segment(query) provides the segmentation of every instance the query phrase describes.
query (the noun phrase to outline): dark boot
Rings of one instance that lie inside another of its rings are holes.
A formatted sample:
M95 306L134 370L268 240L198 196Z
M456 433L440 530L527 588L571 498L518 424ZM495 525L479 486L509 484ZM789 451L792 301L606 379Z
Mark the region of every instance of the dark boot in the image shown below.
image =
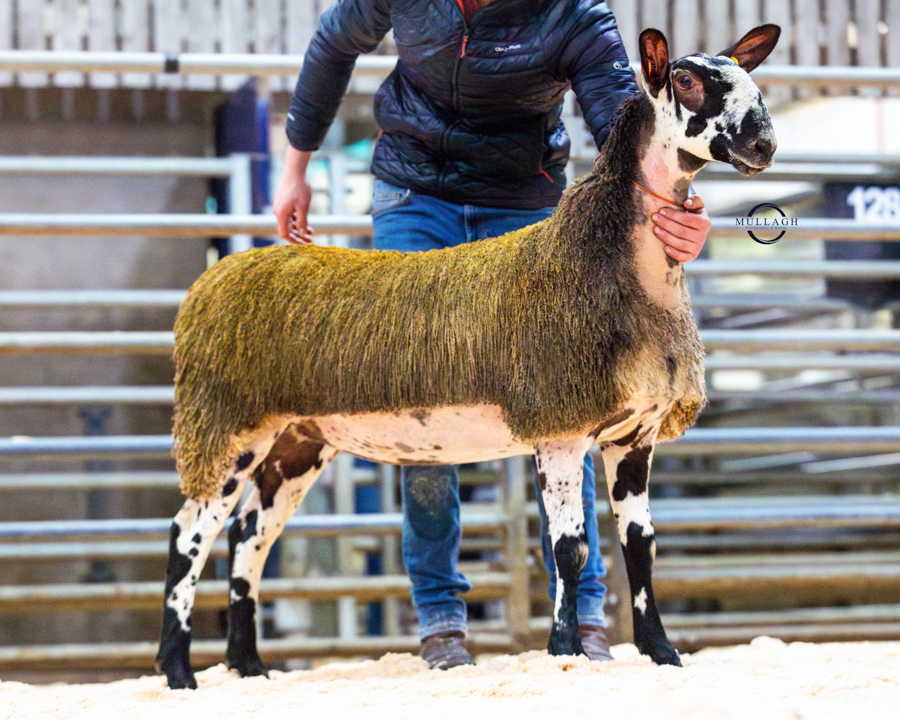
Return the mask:
M465 637L464 633L456 631L438 633L424 638L421 642L420 657L428 663L430 668L443 670L462 665L474 665L474 659L467 651L464 644Z
M590 660L603 662L612 660L609 648L609 643L604 628L598 626L584 625L579 625L578 630L578 636L580 637L584 651Z

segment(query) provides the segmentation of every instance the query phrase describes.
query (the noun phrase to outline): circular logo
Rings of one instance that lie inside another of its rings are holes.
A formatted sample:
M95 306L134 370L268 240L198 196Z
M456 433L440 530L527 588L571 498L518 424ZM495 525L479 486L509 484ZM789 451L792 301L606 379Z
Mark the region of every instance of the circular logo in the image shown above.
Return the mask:
M772 203L761 203L751 209L747 216L752 218L757 211L764 208L771 208L775 210L780 214L782 218L786 217L785 213L776 205ZM781 233L774 238L770 239L760 239L749 229L748 233L753 240L761 244L774 244L783 237L786 231L782 229Z

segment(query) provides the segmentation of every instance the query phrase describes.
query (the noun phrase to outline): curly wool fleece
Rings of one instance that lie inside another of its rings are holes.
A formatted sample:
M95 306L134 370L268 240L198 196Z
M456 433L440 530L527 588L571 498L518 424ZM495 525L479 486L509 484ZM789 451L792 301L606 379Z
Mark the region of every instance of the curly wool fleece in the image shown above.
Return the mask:
M361 251L322 247L274 246L228 256L198 279L182 306L175 327L176 396L175 453L184 493L193 499L212 495L241 451L238 437L276 416L310 416L482 404L498 405L515 437L526 442L587 432L637 394L667 396L677 401L659 433L661 439L677 437L691 424L705 401L701 346L683 281L680 304L664 310L647 297L637 280L629 237L639 212L633 184L640 140L652 119L642 95L627 101L593 173L569 188L551 219L501 237L425 253Z

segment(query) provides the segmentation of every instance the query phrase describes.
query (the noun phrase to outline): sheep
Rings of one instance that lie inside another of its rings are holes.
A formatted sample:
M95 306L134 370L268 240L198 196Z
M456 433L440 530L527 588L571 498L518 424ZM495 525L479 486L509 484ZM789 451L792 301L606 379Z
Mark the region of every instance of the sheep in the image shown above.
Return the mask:
M548 652L581 654L574 595L587 552L580 486L584 453L599 442L630 585L635 645L658 664L681 664L660 622L650 582L655 543L648 502L648 475L655 443L680 436L695 420L705 401L703 354L680 264L668 257L652 232L651 214L685 200L692 177L710 160L727 161L747 176L770 166L776 143L766 105L748 73L772 51L781 30L765 24L719 55L694 54L670 63L665 35L650 28L639 36L644 91L624 101L592 173L570 186L550 219L501 237L427 253L368 252L324 247L277 246L231 255L212 267L192 286L175 324L175 456L186 500L171 527L162 634L157 664L171 688L196 688L189 660L190 620L196 583L213 542L252 477L252 491L229 530L230 579L227 663L243 676L267 673L257 653L254 619L262 567L270 547L326 464L341 450L378 462L405 464L452 464L534 454L559 576Z

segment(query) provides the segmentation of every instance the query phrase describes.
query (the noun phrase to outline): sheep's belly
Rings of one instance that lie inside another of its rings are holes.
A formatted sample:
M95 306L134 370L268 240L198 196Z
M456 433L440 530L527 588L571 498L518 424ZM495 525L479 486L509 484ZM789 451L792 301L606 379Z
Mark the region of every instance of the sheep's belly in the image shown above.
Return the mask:
M534 444L518 441L502 418L501 407L493 405L455 406L394 412L320 416L294 419L299 426L307 425L318 438L337 449L371 461L408 465L452 464L485 461L535 453ZM639 423L657 420L670 405L654 398L628 405L634 411L628 418L606 427L596 438L587 433L566 438L583 445L586 452L594 442L612 440L629 434Z
M315 423L315 431L326 443L338 449L372 461L407 465L424 464L452 464L483 461L534 453L533 446L516 440L503 420L500 408L492 405L453 406L430 409L350 415L340 414L299 419L297 424Z

